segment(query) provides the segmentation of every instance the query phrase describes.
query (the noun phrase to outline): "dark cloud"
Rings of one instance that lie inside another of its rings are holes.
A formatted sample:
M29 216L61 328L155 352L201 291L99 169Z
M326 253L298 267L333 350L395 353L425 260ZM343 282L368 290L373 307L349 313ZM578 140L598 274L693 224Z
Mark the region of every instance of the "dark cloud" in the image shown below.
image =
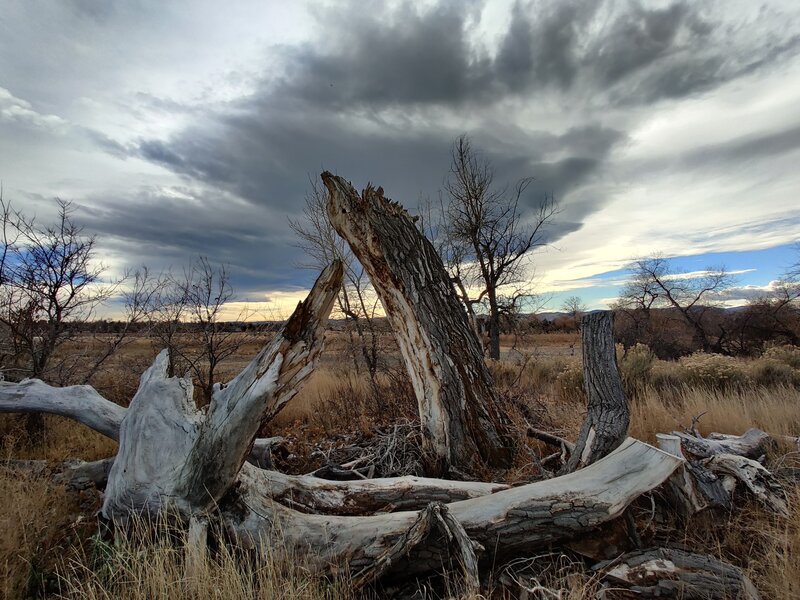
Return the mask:
M145 109L190 115L193 123L166 139L144 139L134 149L99 136L96 144L115 155L132 155L160 165L207 190L194 203L149 192L115 202L93 216L93 227L120 240L143 240L153 256L161 252L176 259L201 252L239 268L243 282L267 266L273 270L261 276L277 285L306 284L312 277L293 268L303 258L286 226L286 216L299 217L308 180L325 168L350 178L357 187L371 182L382 185L388 194L413 210L420 196L435 197L447 172L451 140L466 130L495 165L498 182L535 177L522 202L533 208L547 195L556 196L565 209L548 236L551 242L577 229L612 197L596 180L628 138L625 130L652 101L692 95L780 61L797 47L797 39L781 31L769 43L737 30L725 30L706 10L707 4L680 0L655 9L638 2L601 3L594 0L562 0L558 2L517 1L495 48L474 40L482 5L444 1L424 9L403 2L399 7L367 10L358 2L318 11L320 37L304 46L279 50L282 76L263 73L248 97L211 107L189 106L143 94L138 97ZM500 123L503 102L518 107L539 102L544 96L562 99L565 107L599 116L564 117L563 125L544 123L548 130L522 129L518 115ZM787 132L771 140L753 140L740 148L720 149L720 157L772 148L779 153L797 143L797 132ZM630 107L632 115L612 125L603 122L603 111Z
M795 53L800 39L787 31L776 37L761 39L757 27L731 32L703 13L707 5L689 0L678 0L663 8L650 8L637 1L613 3L593 0L517 1L495 52L472 41L471 30L480 12L473 5L443 2L425 10L404 3L398 8L365 12L357 2L348 10L324 11L320 18L324 32L321 43L311 44L287 54L288 75L279 83L280 94L331 107L368 106L374 108L399 105L430 104L492 103L509 95L533 94L550 88L588 96L616 104L640 103L685 96L736 78Z

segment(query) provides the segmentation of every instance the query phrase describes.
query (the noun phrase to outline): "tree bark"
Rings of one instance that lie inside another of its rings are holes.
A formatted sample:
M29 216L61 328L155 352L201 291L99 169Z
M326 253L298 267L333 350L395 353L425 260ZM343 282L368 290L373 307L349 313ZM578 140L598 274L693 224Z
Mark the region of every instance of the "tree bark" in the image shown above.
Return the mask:
M543 547L558 541L589 534L596 527L619 517L637 497L660 486L684 464L683 460L639 441L629 438L612 453L588 467L565 476L529 484L473 499L447 504L447 511L463 528L467 537L486 550L479 558L486 563L491 563ZM243 470L239 484L220 505L229 533L245 547L266 543L295 555L306 556L311 568L325 572L334 567L345 568L350 574L359 574L374 567L387 553L396 557L392 567L393 574L404 578L439 571L447 558L447 549L435 536L418 540L402 558L394 554L392 549L397 542L414 531L414 527L420 516L420 512L401 512L371 516L329 516L301 513L272 502L259 483Z
M683 600L759 600L759 595L752 583L740 569L708 555L697 554L678 549L654 548L629 553L611 561L598 564L594 568L613 583L626 585L631 592L631 598L679 598Z
M163 511L185 515L202 513L214 507L233 484L253 444L256 434L264 420L273 417L298 390L302 382L311 371L322 346L321 339L326 322L342 281L342 265L337 261L322 272L305 301L300 303L283 328L243 371L225 386L216 386L207 412L202 412L193 404L191 379L168 377L168 352L163 350L142 377L139 388L121 422L119 439L120 448L109 475L102 512L107 519L124 520L133 512L157 513Z
M583 315L581 327L584 383L588 401L586 416L573 451L565 468L567 473L588 465L601 458L613 450L625 439L630 419L629 411L617 365L613 333L613 313L609 311L599 311Z
M446 473L451 468L474 471L482 461L492 466L504 466L510 462L511 449L491 377L483 359L481 348L441 260L432 244L417 229L413 220L401 206L386 199L381 188L367 187L361 195L344 179L326 172L321 176L329 192L328 213L334 228L347 242L369 275L391 324L415 390L427 448L436 457L436 471Z

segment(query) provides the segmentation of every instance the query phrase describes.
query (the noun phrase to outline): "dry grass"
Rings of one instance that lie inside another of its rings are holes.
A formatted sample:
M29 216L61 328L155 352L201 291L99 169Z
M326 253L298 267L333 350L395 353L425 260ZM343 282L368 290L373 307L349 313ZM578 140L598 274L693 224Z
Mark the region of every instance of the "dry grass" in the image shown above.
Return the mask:
M175 530L164 524L156 524L156 534L148 524L138 522L123 540L112 543L95 538L91 545L91 555L61 564L59 583L61 598L80 600L133 600L214 598L220 600L234 600L259 598L281 600L344 600L351 597L346 578L326 579L314 575L303 566L302 558L288 556L279 549L269 548L246 552L223 546L213 552L203 552L188 546L185 532Z
M46 479L0 469L0 589L5 599L44 596L99 599L204 598L347 599L346 581L328 581L312 576L299 561L282 559L267 548L253 558L224 547L188 571L181 537L163 538L154 544L136 537L114 546L94 535L98 496L69 494ZM644 347L621 356L621 368L632 406L631 435L652 442L656 434L690 424L693 417L704 413L699 426L703 432L741 433L753 425L776 435L797 435L800 430L800 390L795 351L774 351L763 359L730 361L699 356L673 363L655 360ZM415 416L416 403L401 370L381 374L374 388L363 375L352 375L340 334L334 341L339 353L328 353L308 384L270 427L270 435L292 432L308 440L308 447L344 434L371 435L376 426ZM736 500L742 508L729 516L699 515L674 539L743 567L768 599L800 599L800 486L790 487L791 519L777 519L741 497ZM575 336L552 335L528 341L528 352L490 365L499 389L512 408L522 406L539 427L574 439L584 412L579 348L573 357L568 347ZM116 444L78 424L56 417L47 417L44 437L40 445L28 445L20 418L0 415L0 445L6 457L60 461L74 456L90 460L113 455ZM546 587L562 590L562 599L590 598L598 582L587 573L585 563L559 555L538 561L537 572L528 575ZM130 347L131 357L116 359L96 383L103 393L124 404L131 398L138 374L155 350L138 341ZM530 477L530 461L521 452L516 471L505 474L508 479ZM247 347L225 370L226 375L240 369L258 348ZM499 583L500 568L489 582L493 597L508 597ZM783 447L784 456L772 456L792 466L797 457Z

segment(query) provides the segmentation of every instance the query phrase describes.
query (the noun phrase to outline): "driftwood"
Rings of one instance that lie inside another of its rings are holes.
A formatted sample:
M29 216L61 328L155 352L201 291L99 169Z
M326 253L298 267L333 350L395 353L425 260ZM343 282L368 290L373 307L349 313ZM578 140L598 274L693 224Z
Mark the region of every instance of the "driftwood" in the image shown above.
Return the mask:
M474 472L479 457L491 466L506 466L510 459L510 444L498 406L498 399L477 338L449 277L436 250L415 225L413 220L401 206L385 198L382 189L369 186L360 194L344 179L326 172L321 176L329 192L328 213L331 223L348 244L367 272L385 310L412 381L428 448L436 458L439 472L447 472L450 467Z
M564 470L570 472L590 464L606 455L615 448L626 438L629 421L629 408L623 390L617 365L613 333L613 313L609 311L599 311L584 315L581 321L581 328L584 382L588 401L586 414L577 441Z

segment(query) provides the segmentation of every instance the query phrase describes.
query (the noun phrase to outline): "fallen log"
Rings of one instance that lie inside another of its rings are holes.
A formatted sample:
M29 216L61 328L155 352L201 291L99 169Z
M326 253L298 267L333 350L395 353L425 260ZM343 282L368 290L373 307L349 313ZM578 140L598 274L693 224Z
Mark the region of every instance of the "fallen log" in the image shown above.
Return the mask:
M757 500L761 504L769 510L785 517L789 516L786 492L773 474L756 461L745 457L732 454L717 454L702 462L706 467L717 475L727 475L744 484Z
M481 460L491 466L507 466L511 457L510 443L491 376L484 361L481 347L452 283L436 250L415 225L414 221L402 207L384 197L382 188L367 187L360 195L346 179L324 172L322 179L329 192L328 215L335 229L346 241L367 272L387 315L414 387L427 448L436 459L436 472L447 473L451 467L464 471L475 471Z
M480 559L489 562L577 536L590 534L593 528L619 517L635 498L660 486L684 464L683 460L630 437L612 453L588 467L567 475L497 492L491 495L447 504L448 513L462 525L467 537L486 549ZM307 557L311 567L324 572L334 566L359 573L375 564L398 540L407 535L419 518L419 512L401 512L362 517L328 516L301 513L272 502L261 490L248 471L243 470L238 486L220 505L228 533L244 546L255 547L262 543ZM447 548L436 539L430 537L415 544L409 555L392 564L392 572L404 576L436 572L447 559Z
M707 458L719 454L731 454L738 455L753 459L757 459L765 453L772 441L772 437L767 433L759 429L751 428L740 436L714 433L704 438L692 432L674 431L670 433L680 438L682 447L685 452L698 458Z
M631 552L613 560L600 563L593 567L604 578L617 586L624 585L629 589L633 598L679 598L683 600L759 600L759 593L742 570L708 555L697 554L678 549L655 548Z

